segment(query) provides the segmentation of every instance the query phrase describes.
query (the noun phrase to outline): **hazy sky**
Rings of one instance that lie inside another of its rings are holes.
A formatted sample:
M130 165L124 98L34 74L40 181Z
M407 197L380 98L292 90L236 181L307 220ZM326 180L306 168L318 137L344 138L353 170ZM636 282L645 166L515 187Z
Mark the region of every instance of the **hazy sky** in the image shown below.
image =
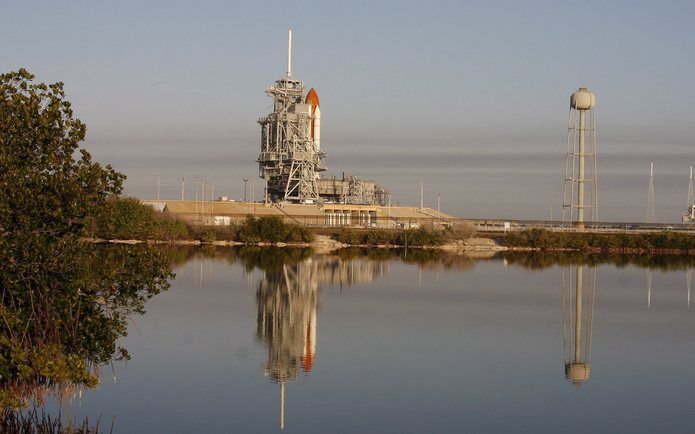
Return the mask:
M695 158L693 144L695 126L690 105L695 100L693 47L695 40L695 1L531 1L234 2L227 1L167 2L3 1L0 16L0 71L26 67L44 82L63 81L79 117L88 124L87 148L101 161L110 162L128 175L127 192L143 197L153 197L156 173L161 172L163 197L179 197L180 177L205 177L215 184L215 193L242 196L242 176L255 175L258 133L257 118L268 113L271 101L263 89L285 73L286 29L294 28L293 75L318 90L322 105L322 145L328 154L329 173L347 172L377 180L393 191L395 201L417 203L419 179L424 179L428 203L434 204L436 191L442 194L442 209L462 216L548 218L552 202L557 216L561 202L564 144L569 94L583 84L597 94L600 217L605 220L641 220L645 219L649 160L655 160L657 202L670 220L678 220L686 199L688 167Z

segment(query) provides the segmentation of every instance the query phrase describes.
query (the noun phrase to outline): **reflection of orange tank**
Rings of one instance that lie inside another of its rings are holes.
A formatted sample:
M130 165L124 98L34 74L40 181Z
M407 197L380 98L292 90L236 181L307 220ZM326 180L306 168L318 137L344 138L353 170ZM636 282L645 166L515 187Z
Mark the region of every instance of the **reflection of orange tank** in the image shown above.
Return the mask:
M306 326L306 330L303 353L301 357L303 371L307 373L312 370L316 354L316 311L314 306L309 316Z
M321 106L320 105L319 98L317 93L312 87L307 94L305 102L308 104L311 104L311 113L312 117L311 128L311 137L316 139L316 125L315 118L317 107Z
M305 345L305 353L302 358L303 364L303 368L304 372L310 372L313 366L313 357L312 348L313 344L311 340L311 324L307 324L306 338Z

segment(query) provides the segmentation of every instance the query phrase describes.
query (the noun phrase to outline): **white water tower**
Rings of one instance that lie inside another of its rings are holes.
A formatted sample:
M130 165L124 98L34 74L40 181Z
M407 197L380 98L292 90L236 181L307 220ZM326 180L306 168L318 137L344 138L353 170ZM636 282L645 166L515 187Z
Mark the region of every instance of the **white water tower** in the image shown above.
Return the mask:
M563 223L576 223L578 231L583 231L586 221L597 221L598 217L597 194L597 164L596 159L597 153L595 127L595 96L585 87L581 87L570 96L570 106L566 145L565 172L565 177L563 193ZM586 196L586 188L589 188L588 203Z

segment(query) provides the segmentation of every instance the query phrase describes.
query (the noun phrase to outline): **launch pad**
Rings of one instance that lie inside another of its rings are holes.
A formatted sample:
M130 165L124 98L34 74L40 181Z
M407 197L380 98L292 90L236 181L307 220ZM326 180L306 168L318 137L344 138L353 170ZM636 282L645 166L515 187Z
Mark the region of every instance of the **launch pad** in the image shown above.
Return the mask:
M257 161L259 165L259 176L266 181L265 196L266 201L281 203L300 203L305 204L320 203L379 205L386 205L390 200L388 191L371 180L365 180L353 176L337 178L322 178L320 173L326 171L324 161L326 154L321 148L321 112L318 94L312 87L307 93L303 81L292 78L291 60L292 48L292 34L290 29L288 40L288 54L286 75L267 88L266 92L273 100L273 111L266 116L258 120L260 127L260 151Z

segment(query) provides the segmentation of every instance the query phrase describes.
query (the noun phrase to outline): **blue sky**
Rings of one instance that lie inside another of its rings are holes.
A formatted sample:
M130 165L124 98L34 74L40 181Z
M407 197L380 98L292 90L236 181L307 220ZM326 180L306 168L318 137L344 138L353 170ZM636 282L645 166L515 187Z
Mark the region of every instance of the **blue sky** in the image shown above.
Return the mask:
M564 145L569 93L585 84L597 94L601 218L613 220L641 220L645 214L649 160L655 160L657 200L670 220L678 220L687 192L687 167L694 159L691 101L695 100L693 48L695 40L695 3L682 1L645 2L641 1L567 2L548 1L412 2L222 2L75 2L3 1L0 31L0 71L26 67L45 82L63 81L79 117L88 124L87 148L100 160L109 161L129 175L128 192L151 198L157 171L162 174L163 189L174 197L182 177L204 176L216 185L216 191L238 198L244 188L238 178L256 174L257 119L270 109L264 89L285 72L286 29L294 29L293 74L318 90L322 105L322 144L328 155L328 171L373 178L392 189L396 201L416 203L420 178L424 180L430 204L440 191L443 209L462 216L547 218L551 202L560 206Z

